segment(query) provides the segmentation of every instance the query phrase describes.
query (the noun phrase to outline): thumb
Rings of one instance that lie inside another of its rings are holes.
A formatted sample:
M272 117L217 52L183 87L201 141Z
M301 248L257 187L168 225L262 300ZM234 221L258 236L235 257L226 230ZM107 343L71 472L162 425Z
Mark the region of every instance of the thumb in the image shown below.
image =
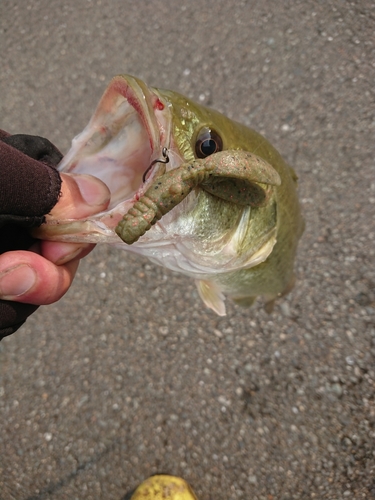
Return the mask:
M62 182L60 199L50 213L46 216L46 220L80 219L100 212L106 209L109 203L110 197L110 192L107 186L101 181L93 176L82 174L61 174ZM93 245L55 242L49 241L40 241L40 252L46 259L59 265L68 262L74 258L81 258L92 250ZM43 234L35 230L34 235L44 240Z
M110 198L110 192L107 186L100 180L93 176L82 174L67 174L61 173L62 180L61 195L58 202L46 218L61 219L78 219L104 210L108 205Z

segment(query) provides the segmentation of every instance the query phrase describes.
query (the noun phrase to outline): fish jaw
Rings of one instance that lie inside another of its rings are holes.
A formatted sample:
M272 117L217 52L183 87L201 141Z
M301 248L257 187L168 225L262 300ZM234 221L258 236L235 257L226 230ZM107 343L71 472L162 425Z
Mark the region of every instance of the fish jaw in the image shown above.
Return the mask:
M169 103L139 79L126 75L121 75L113 78L103 95L91 119L83 131L73 139L71 148L58 166L58 171L73 174L87 174L95 176L104 182L110 190L111 196L108 210L88 219L76 220L55 220L48 216L45 225L33 232L35 236L53 240L97 243L101 242L112 243L120 241L113 229L138 198L142 195L144 190L159 170L163 171L162 164L155 164L144 183L144 175L153 161L162 158L163 147L170 150L174 161L180 161L178 153L173 155L173 145L171 139L171 116Z
M142 176L154 154L159 154L161 141L166 138L161 137L160 128L152 105L157 99L150 89L141 82L132 77L117 76L110 83L100 101L94 114L85 129L73 140L71 149L63 159L58 168L62 172L94 175L100 179L109 187L111 194L110 209L119 201L123 201L131 196L141 184Z

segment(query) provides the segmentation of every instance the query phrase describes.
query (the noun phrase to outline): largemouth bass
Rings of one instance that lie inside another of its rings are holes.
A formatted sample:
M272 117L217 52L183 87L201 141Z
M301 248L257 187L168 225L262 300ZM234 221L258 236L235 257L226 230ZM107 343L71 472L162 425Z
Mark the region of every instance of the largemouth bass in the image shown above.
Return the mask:
M48 220L38 231L38 237L63 241L109 243L145 256L155 263L194 278L200 295L206 305L220 315L225 315L225 295L241 305L250 306L257 296L264 296L269 309L275 299L288 291L294 283L293 266L298 242L304 227L297 195L297 178L295 172L265 138L256 132L175 92L148 87L143 81L130 76L116 76L105 91L93 116L85 129L73 140L71 148L59 166L59 171L94 175L106 183L112 193L108 211L83 220Z

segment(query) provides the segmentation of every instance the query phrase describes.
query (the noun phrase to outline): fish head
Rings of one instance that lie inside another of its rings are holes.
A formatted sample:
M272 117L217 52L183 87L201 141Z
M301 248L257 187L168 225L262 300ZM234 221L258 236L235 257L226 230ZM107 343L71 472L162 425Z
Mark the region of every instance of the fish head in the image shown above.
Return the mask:
M58 167L61 172L92 175L103 181L109 188L111 195L109 207L105 212L80 220L54 220L48 217L46 223L36 231L36 236L46 239L78 242L109 243L145 256L156 263L194 278L205 284L200 293L207 304L221 314L220 307L210 305L210 294L220 298L222 292L241 298L248 287L246 280L238 286L232 283L230 276L239 271L248 270L266 261L276 245L283 219L295 208L295 175L268 141L255 131L229 119L217 111L200 105L176 92L149 87L142 81L131 76L121 75L112 79L87 126L72 142L71 148ZM168 189L162 201L153 199L156 208L167 205L169 193L171 201L182 179L189 178L193 161L200 172L191 184L188 195L179 198L171 210L163 210L163 216L155 217L147 231L135 242L129 245L118 236L116 229L129 211L137 212L156 182L163 179ZM286 195L288 197L290 208L279 205ZM294 246L287 241L283 244L291 248L290 253L294 255ZM263 203L248 202L259 195ZM212 286L212 279L217 277L218 289ZM168 184L169 178L178 179L174 184ZM203 172L211 168L210 179ZM299 230L291 227L291 233ZM294 192L284 195L290 189Z
M183 163L208 156L220 151L233 149L251 151L256 148L252 143L258 139L262 142L261 136L254 139L253 134L244 126L230 120L219 112L200 105L176 92L149 87L141 80L129 75L121 75L113 78L104 93L91 119L83 131L73 139L71 148L58 167L61 172L81 174L89 174L99 178L107 185L111 193L110 209L125 201L136 200L144 193L154 176L176 168ZM163 167L163 153L168 150L168 164Z
M255 148L250 143L254 139L247 128L230 120L220 113L200 105L176 92L149 87L142 81L129 75L121 75L113 78L104 93L89 123L81 133L73 139L71 148L57 168L62 172L93 175L103 181L109 188L111 195L109 206L105 213L78 221L54 221L48 218L48 227L42 229L44 237L58 237L63 240L120 243L114 229L123 216L145 193L155 178L195 159L201 159L226 150L245 150L250 151ZM184 225L187 219L203 219L199 215L203 205L209 203L204 219L208 226L212 226L218 212L239 212L235 200L228 203L209 194L198 186L186 202L180 204L141 239L134 249L151 240L159 239L160 227L168 234L170 223L185 214ZM219 180L221 187L226 178L222 175ZM201 230L199 240L206 239ZM168 164L163 158L167 150Z

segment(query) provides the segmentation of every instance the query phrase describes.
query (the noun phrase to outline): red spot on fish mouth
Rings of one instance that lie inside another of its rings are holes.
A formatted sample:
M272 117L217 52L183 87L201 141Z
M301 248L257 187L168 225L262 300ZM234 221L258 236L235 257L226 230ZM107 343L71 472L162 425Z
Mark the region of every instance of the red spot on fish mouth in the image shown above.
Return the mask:
M164 104L159 100L161 99L157 99L155 102L154 107L154 109L157 109L161 111L164 110Z

